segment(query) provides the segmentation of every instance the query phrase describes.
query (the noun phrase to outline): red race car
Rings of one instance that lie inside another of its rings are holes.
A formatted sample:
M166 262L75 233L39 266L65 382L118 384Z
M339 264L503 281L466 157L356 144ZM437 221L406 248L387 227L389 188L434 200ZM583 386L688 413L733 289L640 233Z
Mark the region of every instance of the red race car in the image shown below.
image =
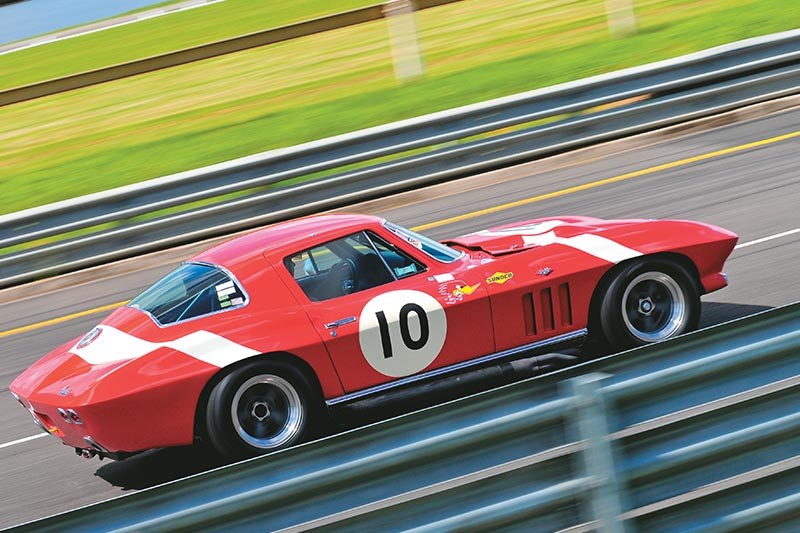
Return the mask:
M311 217L277 224L225 242L192 258L112 314L84 336L69 342L38 361L14 380L9 389L42 428L85 456L120 458L145 449L191 444L201 438L230 458L254 455L298 443L323 424L329 408L459 373L500 361L581 341L591 336L618 350L666 339L696 328L700 312L700 295L727 286L722 267L737 241L737 235L709 224L670 220L605 220L583 217L545 218L497 227L440 243L376 217L334 214Z

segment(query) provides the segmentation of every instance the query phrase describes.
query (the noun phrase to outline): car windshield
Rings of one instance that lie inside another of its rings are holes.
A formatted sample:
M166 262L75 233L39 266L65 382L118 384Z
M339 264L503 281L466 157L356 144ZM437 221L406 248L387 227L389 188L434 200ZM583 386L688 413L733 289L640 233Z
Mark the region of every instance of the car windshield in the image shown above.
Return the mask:
M389 230L433 258L441 262L447 263L451 263L462 257L463 253L431 239L425 236L384 220L384 226Z
M246 295L228 273L216 266L200 263L185 263L157 282L131 301L128 306L144 311L152 316L159 325L166 325L242 306L246 304Z

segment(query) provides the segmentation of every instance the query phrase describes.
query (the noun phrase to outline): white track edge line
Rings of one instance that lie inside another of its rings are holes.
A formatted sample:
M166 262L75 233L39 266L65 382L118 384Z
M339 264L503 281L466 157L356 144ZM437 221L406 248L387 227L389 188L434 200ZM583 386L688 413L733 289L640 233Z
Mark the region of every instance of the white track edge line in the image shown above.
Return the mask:
M787 236L798 233L800 233L800 228L796 228L794 229L775 234L751 241L744 243L737 244L734 249L739 249L769 241Z
M49 435L44 433L40 433L35 435L19 439L6 443L0 444L0 449L23 443L29 441L48 436Z

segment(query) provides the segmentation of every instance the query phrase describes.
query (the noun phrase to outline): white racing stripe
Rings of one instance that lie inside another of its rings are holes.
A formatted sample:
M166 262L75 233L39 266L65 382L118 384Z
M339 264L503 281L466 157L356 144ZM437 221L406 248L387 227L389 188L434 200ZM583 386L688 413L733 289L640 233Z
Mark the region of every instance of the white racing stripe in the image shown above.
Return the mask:
M468 235L493 236L497 237L518 236L526 236L541 235L551 231L555 228L561 226L568 224L561 220L548 220L548 221L533 223L522 226L518 226L489 230L482 230Z
M550 244L561 244L599 258L610 263L618 263L634 257L639 257L642 253L604 237L590 233L586 233L572 237L558 237L553 230L558 227L568 225L562 220L547 220L543 222L537 222L523 226L480 231L473 234L489 237L502 237L519 236L524 246L546 246Z
M539 223L534 223L529 225L477 232L476 235L501 237L510 236L519 236L526 247L533 246L545 246L551 244L559 244L573 248L598 258L615 264L625 260L642 255L641 253L600 235L588 233L566 238L558 237L553 230L559 226L568 225L562 220L549 220Z
M158 343L150 342L133 336L108 325L100 325L101 334L91 343L80 348L76 345L71 348L70 352L80 357L90 364L94 365L136 359L163 347L179 351L199 360L218 367L223 367L238 361L261 353L208 331L200 330L174 340Z
M523 241L526 246L531 245L561 244L576 249L593 256L615 264L625 260L642 255L641 253L618 243L610 239L594 234L584 234L566 238L557 237L552 231L543 235L533 236L523 236Z

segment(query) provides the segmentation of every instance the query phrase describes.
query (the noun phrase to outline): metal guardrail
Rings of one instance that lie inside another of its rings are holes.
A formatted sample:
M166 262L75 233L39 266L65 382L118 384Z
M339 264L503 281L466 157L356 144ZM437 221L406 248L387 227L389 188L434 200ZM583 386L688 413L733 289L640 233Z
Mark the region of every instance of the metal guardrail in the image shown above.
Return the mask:
M530 531L674 531L732 531L778 524L785 531L800 529L800 357L800 302L654 345L618 354L304 445L23 525L18 531L229 531L266 530L429 531L519 529Z
M0 90L0 106L3 106L123 78L137 75L272 44L327 31L335 30L384 18L385 3L369 6L235 37L176 51L67 76L38 82L23 86ZM461 0L415 0L415 9L424 9L454 2Z
M746 105L800 92L800 30L741 42L658 63L459 108L261 154L24 211L0 216L0 251L0 288L64 272L244 229L428 184L453 179L713 114Z

